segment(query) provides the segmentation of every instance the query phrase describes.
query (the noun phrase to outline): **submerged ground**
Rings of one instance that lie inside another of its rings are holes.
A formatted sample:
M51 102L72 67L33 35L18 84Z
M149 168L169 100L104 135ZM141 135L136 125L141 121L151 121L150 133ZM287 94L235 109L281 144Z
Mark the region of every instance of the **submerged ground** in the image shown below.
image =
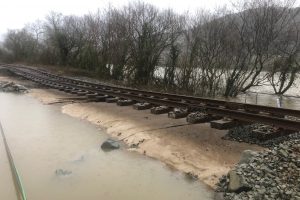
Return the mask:
M87 199L92 200L100 199L115 200L148 199L175 200L188 199L207 200L212 199L213 191L200 182L187 179L183 173L173 171L162 163L138 154L122 150L103 152L100 148L101 143L108 137L104 130L87 122L60 113L60 106L48 105L43 105L38 101L27 95L20 95L4 93L0 93L0 119L4 127L5 133L16 165L23 180L28 199L35 200L64 200L68 199L77 200ZM0 177L0 199L11 200L16 200L11 174L2 140L0 144Z

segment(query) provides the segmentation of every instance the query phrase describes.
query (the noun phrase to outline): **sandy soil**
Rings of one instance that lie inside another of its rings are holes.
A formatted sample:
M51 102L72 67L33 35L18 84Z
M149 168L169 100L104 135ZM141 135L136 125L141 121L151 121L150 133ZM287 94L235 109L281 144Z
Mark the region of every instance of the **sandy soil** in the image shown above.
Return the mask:
M247 149L258 150L263 150L259 146L242 143L222 140L221 137L226 134L226 131L211 129L208 123L192 125L186 123L185 119L169 119L166 114L160 115L152 115L149 110L141 111L134 110L131 106L123 107L117 106L116 104L102 103L66 103L61 105L63 113L88 121L106 130L113 138L124 141L128 145L128 149L132 151L136 151L161 161L173 168L185 172L190 172L198 176L201 181L214 188L218 178L227 173L238 161L242 151ZM45 104L54 103L60 98L71 96L59 91L50 89L32 89L26 94L38 99ZM0 80L12 80L19 83L24 83L23 80L8 77L0 76ZM25 81L25 85L30 84ZM138 148L132 147L138 145Z

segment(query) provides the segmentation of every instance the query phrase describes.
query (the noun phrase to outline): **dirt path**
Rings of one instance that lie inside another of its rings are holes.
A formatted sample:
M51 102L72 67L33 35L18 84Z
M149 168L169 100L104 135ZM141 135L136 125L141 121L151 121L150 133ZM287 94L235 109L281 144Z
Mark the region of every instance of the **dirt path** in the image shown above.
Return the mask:
M129 150L136 151L162 161L163 162L178 170L185 172L190 172L198 176L200 180L213 188L219 177L228 172L231 167L239 160L241 152L246 149L258 150L262 149L255 145L222 140L221 137L227 132L209 128L209 123L192 125L187 124L184 119L171 119L167 118L166 114L160 115L154 115L150 114L149 110L141 111L134 110L131 106L125 107L120 107L115 104L101 103L72 103L72 104L62 104L62 112L69 115L88 121L107 130L108 134L117 139L122 140L128 145ZM31 89L28 94L46 104L54 102L59 98L68 97L65 93L50 89ZM22 81L14 78L0 77L0 80L13 80L22 84ZM138 145L138 148L133 147Z

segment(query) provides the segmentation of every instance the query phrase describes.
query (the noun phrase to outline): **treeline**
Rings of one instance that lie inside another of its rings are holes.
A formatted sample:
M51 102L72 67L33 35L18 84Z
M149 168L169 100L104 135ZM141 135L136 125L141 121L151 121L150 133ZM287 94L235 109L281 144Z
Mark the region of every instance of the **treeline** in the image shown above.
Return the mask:
M276 94L283 94L294 84L300 71L299 58L299 35L300 9L293 8L294 2L290 1L262 0L250 0L233 6L233 10L221 9L210 12L200 11L195 14L178 14L170 10L161 10L152 5L136 2L119 9L109 7L94 14L89 14L81 17L75 16L66 16L56 13L51 13L43 20L27 26L20 30L9 30L0 49L0 57L3 62L20 62L53 65L58 65L62 67L72 67L85 70L96 74L99 78L118 80L128 85L159 87L163 89L205 96L223 95L228 96L235 96L241 92L245 92L252 87L268 84L272 86Z

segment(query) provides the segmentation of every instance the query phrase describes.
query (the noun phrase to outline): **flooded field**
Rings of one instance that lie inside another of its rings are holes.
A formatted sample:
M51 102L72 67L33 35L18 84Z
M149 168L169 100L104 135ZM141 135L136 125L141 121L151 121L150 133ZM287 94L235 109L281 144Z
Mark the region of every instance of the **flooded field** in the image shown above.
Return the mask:
M281 104L280 102L281 107L285 108L294 109L300 109L300 97L294 97L284 96L280 97L276 95L269 94L255 93L246 93L248 94L243 94L239 95L235 98L229 98L228 100L237 102L255 104L269 106L278 107L278 100L280 100Z
M97 200L101 199L110 200L132 200L136 199L153 200L195 200L205 200L212 199L213 192L197 181L188 180L182 173L171 170L160 162L148 158L138 154L122 150L103 152L100 148L100 144L108 137L103 130L99 130L94 126L86 122L61 114L59 106L47 106L28 96L0 93L0 118L16 165L21 176L29 200ZM15 200L16 198L10 170L1 137L0 144L0 200Z

